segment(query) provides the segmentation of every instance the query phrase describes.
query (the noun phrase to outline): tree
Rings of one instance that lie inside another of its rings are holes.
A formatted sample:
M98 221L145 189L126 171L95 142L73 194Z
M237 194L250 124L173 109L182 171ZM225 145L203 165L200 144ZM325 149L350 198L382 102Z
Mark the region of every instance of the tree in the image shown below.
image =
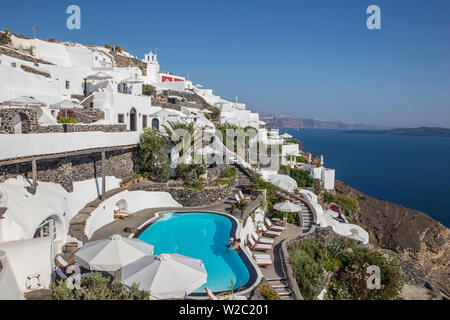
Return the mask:
M142 94L148 96L155 96L156 94L156 88L154 86L147 84L143 84L142 87Z
M6 45L11 43L11 32L7 29L6 29L1 32L0 33L0 45Z
M170 177L170 160L168 155L164 149L169 147L170 145L169 141L164 137L157 133L156 129L148 129L141 135L138 150L138 164L141 172L150 174L149 176L158 181L167 181Z

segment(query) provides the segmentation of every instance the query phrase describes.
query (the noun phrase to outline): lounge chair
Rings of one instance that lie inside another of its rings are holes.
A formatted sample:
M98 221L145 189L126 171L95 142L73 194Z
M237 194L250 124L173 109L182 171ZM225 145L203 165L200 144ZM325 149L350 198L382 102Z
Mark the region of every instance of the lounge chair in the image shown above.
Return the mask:
M270 230L269 231L263 223L261 226L262 232L263 230L263 235L268 236L274 238L281 235L281 232Z
M240 202L241 201L238 194L235 194L235 198L237 202Z
M275 225L269 220L271 219L266 218L265 221L267 225L268 228L273 231L281 231L281 232L287 229L285 228L287 227L276 225Z
M269 255L258 255L254 254L253 257L257 265L261 267L266 267L272 265L273 263Z
M244 196L241 190L240 189L238 193L241 199L246 201L250 201L252 200L251 197L247 196Z
M57 264L60 268L64 270L70 266L75 264L77 259L73 258L68 261L67 261L62 257L63 256L59 254L55 256L55 260Z
M250 235L248 238L248 245L251 250L260 251L267 251L271 249L272 249L272 245L256 243L252 238Z
M114 219L121 219L126 220L133 217L133 214L126 211L122 209L119 209L114 211Z
M205 287L205 290L210 300L246 300L248 299L244 296L236 295L232 295L228 292L223 292L216 295L214 295L214 294L209 288Z
M273 238L259 237L254 230L251 234L251 235L255 241L255 242L263 244L268 244L273 245L275 241Z
M68 276L64 273L62 269L58 267L58 268L55 269L55 272L58 279L64 280L68 279Z

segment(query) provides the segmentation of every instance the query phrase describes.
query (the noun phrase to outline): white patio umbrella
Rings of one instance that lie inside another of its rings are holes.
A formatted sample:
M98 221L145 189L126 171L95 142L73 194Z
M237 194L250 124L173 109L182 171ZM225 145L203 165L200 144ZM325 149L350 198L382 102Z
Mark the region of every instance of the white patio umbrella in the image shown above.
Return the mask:
M97 72L97 73L90 75L87 77L85 78L88 80L106 80L113 79L114 77L109 75L109 74L102 72Z
M137 77L130 77L122 81L124 83L129 83L133 84L138 83L143 83L145 82Z
M72 101L68 100L64 100L54 104L49 105L50 109L84 109L84 107Z
M293 136L287 133L286 133L282 135L282 138L289 139L293 138Z
M295 190L298 186L296 181L292 178L286 175L280 175L276 174L269 177L268 180L273 184L286 191L290 192L294 192Z
M130 288L134 284L139 284L139 290L150 290L150 299L181 299L195 290L207 282L207 273L204 265L202 261L177 254L162 254L158 256L146 256L126 266L122 270L121 281L125 286Z
M23 97L16 98L12 100L4 101L3 104L5 106L13 106L32 107L45 107L46 103L35 99L34 97L26 96L21 96Z
M285 212L300 212L301 210L301 206L298 205L291 202L287 200L287 201L279 203L274 205L274 209L278 211Z
M82 247L74 254L79 264L88 269L96 271L118 271L124 266L133 262L145 256L153 254L154 247L138 239L124 238L119 235L114 235L109 238L92 242L86 244Z

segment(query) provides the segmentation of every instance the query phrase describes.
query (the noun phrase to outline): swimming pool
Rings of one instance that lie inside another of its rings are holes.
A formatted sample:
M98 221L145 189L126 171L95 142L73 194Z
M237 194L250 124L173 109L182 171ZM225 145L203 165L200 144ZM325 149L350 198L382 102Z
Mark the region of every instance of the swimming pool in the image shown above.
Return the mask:
M150 244L154 245L154 254L171 253L175 253L202 260L208 273L207 283L194 293L205 293L204 288L205 286L216 292L231 290L231 281L234 280L234 289L246 286L250 279L250 273L246 265L239 254L234 250L230 250L226 246L233 230L233 223L231 219L223 215L208 213L167 213L141 233L138 238Z

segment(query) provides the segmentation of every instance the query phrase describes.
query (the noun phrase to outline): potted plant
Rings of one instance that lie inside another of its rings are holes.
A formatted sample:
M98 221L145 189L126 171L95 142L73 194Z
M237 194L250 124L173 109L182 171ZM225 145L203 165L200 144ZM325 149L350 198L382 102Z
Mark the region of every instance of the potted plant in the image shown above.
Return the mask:
M123 180L120 184L120 187L123 188L125 187L125 183Z
M143 177L142 175L138 173L138 175L137 173L134 177L135 184L136 182L138 183L142 183L144 178Z

